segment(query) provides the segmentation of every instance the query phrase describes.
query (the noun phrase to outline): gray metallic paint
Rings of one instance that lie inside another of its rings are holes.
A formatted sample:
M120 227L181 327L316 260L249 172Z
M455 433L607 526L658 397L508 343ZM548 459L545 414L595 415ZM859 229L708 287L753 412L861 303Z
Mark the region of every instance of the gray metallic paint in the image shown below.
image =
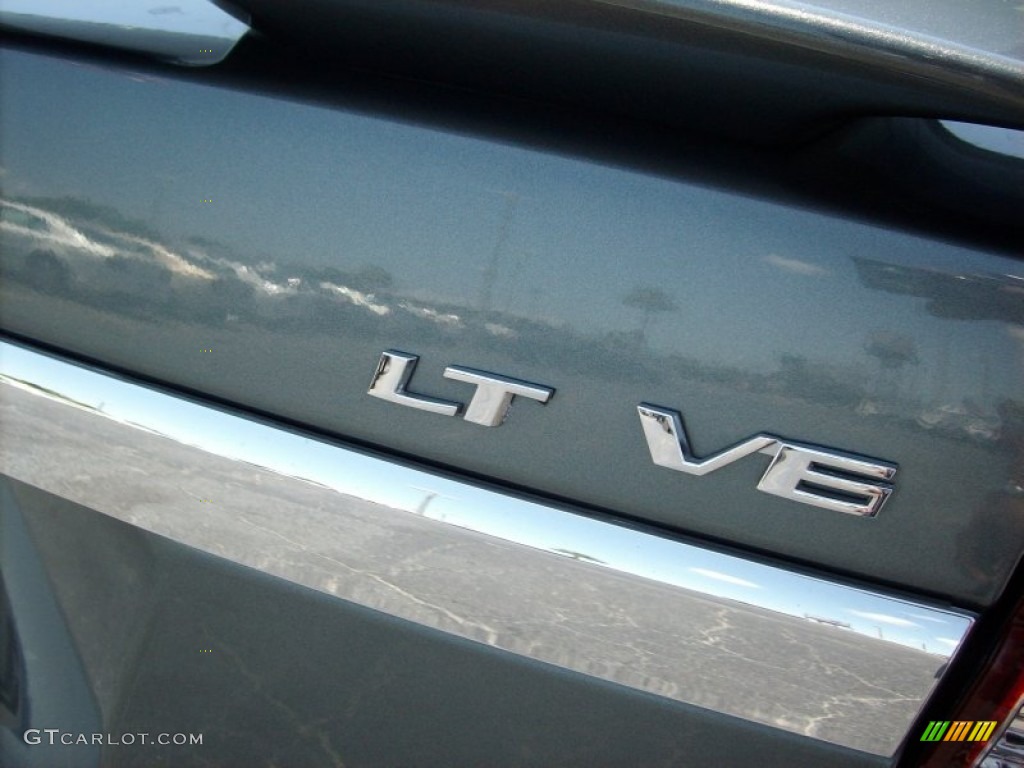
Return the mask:
M959 0L913 0L896 4L865 0L827 0L818 4L777 0L561 0L557 3L481 0L237 0L254 17L256 28L290 48L295 57L313 53L321 67L327 62L409 78L566 104L597 106L607 120L609 113L670 122L683 133L698 130L755 143L796 145L864 115L925 116L1024 127L1024 56L1016 30L1021 12L1009 2L964 3Z
M9 479L5 476L0 481L0 588L3 598L4 630L10 629L13 636L4 638L6 647L17 646L20 665L14 687L19 699L11 720L0 720L0 762L20 768L51 768L58 765L74 768L98 765L100 748L90 745L70 751L59 745L26 746L21 737L24 729L35 723L51 723L76 732L92 733L102 729L104 722L96 697L96 691L81 664L80 649L73 632L75 618L67 616L51 590L48 575L52 566L39 556L13 494ZM2 707L0 713L7 715L7 707ZM5 689L11 682L3 679Z

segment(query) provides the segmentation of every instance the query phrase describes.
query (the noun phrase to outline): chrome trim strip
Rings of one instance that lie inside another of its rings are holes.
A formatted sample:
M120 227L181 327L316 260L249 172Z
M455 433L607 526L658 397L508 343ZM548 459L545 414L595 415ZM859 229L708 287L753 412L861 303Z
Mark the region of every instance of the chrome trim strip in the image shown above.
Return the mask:
M830 581L661 536L633 527L430 473L162 392L8 343L0 343L0 468L5 474L155 533L306 586L439 630L632 688L874 754L892 755L973 623L972 615Z
M113 3L108 0L4 0L0 7L0 27L138 52L189 66L207 66L221 62L249 29L248 19L240 12L233 16L208 0L155 0Z

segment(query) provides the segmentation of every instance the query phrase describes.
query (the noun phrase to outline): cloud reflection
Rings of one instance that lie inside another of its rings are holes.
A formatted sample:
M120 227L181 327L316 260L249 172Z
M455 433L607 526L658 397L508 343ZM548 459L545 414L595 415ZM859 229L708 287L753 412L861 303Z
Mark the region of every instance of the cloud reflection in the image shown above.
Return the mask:
M737 586L754 589L761 589L760 585L731 575L708 569L694 567L687 569L692 572L703 576L707 578Z

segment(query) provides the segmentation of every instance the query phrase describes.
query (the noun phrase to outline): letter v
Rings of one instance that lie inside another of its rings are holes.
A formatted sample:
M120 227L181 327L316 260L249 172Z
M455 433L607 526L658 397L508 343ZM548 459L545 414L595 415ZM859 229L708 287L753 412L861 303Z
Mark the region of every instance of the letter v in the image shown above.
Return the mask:
M769 434L761 433L707 458L698 459L692 453L681 415L678 411L642 403L637 408L649 450L654 464L697 476L703 476L758 451L771 452L770 447L778 443L780 439Z

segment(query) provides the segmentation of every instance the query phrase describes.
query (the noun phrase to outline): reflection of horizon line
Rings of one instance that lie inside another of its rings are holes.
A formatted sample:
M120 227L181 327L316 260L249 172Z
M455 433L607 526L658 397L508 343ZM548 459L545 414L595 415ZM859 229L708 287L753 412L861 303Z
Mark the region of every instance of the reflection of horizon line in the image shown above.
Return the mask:
M94 416L100 416L110 421L166 439L179 445L197 449L216 457L243 464L283 477L298 481L356 499L367 500L342 491L334 486L320 482L304 476L291 474L259 463L240 458L231 459L219 451L186 440L138 422L130 418L117 416L97 406L73 399L58 392L47 389L16 377L0 373L0 384L5 384L27 394L68 405Z
M797 612L797 608L789 609L755 602L719 591L710 591L705 587L690 582L682 583L679 579L667 580L662 576L638 572L628 565L589 556L584 559L571 557L565 549L509 539L505 534L482 529L477 525L461 520L459 515L441 517L439 512L423 515L426 519L454 526L511 545L553 555L583 565L599 568L627 579L639 578L656 584L686 591L691 598L711 603L724 601L754 613L765 613L771 616L789 618L802 623L809 621L817 626L828 624L834 628L849 631L854 635L892 645L897 645L913 652L948 658L951 654L922 649L919 642L899 637L877 637L872 630L876 625L863 629L844 623L834 624ZM573 513L586 520L593 519L581 514ZM830 583L822 579L813 577L825 584Z

